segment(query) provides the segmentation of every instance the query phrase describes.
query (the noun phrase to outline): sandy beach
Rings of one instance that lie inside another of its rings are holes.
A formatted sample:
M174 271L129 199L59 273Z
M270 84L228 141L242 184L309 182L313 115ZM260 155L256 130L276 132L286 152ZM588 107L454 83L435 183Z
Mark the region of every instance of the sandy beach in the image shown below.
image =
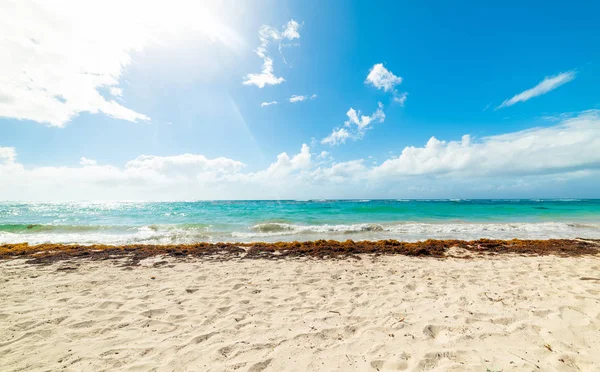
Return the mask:
M0 371L101 371L105 370L150 371L393 371L600 371L600 260L598 256L569 257L504 255L471 259L360 255L360 259L348 258L339 260L302 258L213 261L199 258L185 260L161 256L144 259L139 266L123 267L120 260L97 261L81 260L62 261L47 265L32 265L21 259L0 261Z
M600 1L537 2L423 1L106 0L0 0L0 372L434 372L600 372Z

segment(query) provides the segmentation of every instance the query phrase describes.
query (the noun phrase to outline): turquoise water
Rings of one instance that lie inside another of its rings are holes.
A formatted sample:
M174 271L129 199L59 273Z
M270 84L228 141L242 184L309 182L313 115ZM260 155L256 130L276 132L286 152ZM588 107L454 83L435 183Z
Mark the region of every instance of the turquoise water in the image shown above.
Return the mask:
M163 203L114 202L46 203L0 202L0 243L28 242L33 243L53 242L90 244L95 243L120 244L135 243L154 244L187 243L202 241L267 241L333 239L339 240L392 239L411 241L433 238L439 239L512 238L564 238L581 237L600 238L600 200L555 199L551 200L336 200L314 201L214 201Z

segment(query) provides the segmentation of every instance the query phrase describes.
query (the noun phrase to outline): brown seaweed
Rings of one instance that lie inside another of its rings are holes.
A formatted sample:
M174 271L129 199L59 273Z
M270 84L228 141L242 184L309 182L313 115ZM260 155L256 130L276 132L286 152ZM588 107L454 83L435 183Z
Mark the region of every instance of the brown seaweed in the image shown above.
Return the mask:
M100 245L50 244L30 245L26 243L0 245L0 260L23 258L29 263L44 264L81 258L96 260L126 259L126 265L137 265L141 260L156 256L166 256L183 258L190 257L201 257L221 260L237 258L242 259L255 259L259 258L278 259L293 257L332 258L360 258L359 254L392 255L401 255L423 257L454 257L449 249L455 246L470 253L461 258L470 258L474 255L518 254L539 256L546 255L554 255L564 257L590 255L597 255L600 251L600 242L592 240L574 239L528 240L499 240L481 239L472 241L454 240L429 240L417 242L403 242L395 240L365 241L348 241L321 240L301 242L251 243L205 243L166 245Z

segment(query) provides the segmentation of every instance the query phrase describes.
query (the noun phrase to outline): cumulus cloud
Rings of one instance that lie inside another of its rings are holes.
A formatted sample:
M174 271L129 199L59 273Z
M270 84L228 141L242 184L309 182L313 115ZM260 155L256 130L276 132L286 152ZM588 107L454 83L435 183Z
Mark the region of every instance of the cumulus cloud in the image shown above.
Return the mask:
M312 181L317 184L328 183L332 183L337 184L341 183L357 181L365 179L368 174L368 169L364 164L364 159L359 159L338 163L334 163L329 167L317 168L311 175Z
M277 156L277 160L265 169L255 172L243 172L246 165L239 161L223 157L211 159L199 154L187 154L167 156L142 155L128 162L122 167L107 165L100 165L96 161L82 157L79 167L39 167L27 168L17 162L17 153L13 147L0 147L0 195L6 200L33 200L138 199L168 200L226 198L237 193L243 197L258 197L256 191L266 192L273 191L274 185L279 185L283 182L293 182L299 174L310 171L312 165L310 147L304 143L299 153L291 156L284 152ZM250 194L239 194L240 190Z
M443 140L432 137L422 146L406 146L399 155L373 165L361 158L335 163L327 152L313 155L305 143L297 154L280 153L274 162L258 171L249 171L243 162L227 158L210 158L197 154L166 156L143 155L129 161L122 166L103 165L82 157L80 166L30 167L19 163L16 150L11 147L0 147L0 195L7 200L44 200L121 199L150 200L311 198L416 197L556 197L557 193L569 197L596 197L600 171L600 111L587 111L554 125L480 138L465 135L458 140ZM356 120L363 120L357 112Z
M241 162L222 157L214 159L207 159L204 155L190 154L185 154L174 156L161 156L143 155L126 163L125 169L141 173L147 171L151 171L170 176L181 175L191 176L208 171L220 174L229 174L238 172L246 166Z
M9 182L13 183L15 182L9 181L13 174L21 174L23 171L23 166L16 162L17 155L16 151L14 147L0 147L0 191L3 182ZM13 186L18 187L16 184Z
M2 164L6 165L14 163L14 162L16 158L16 152L14 147L0 147L0 164Z
M397 91L396 86L402 84L402 78L395 75L390 71L381 63L373 65L365 81L365 83L385 92L392 92L393 96L393 100L403 106L408 96L407 92L401 93Z
M371 84L376 88L383 91L388 92L393 91L396 85L401 84L402 78L395 75L390 71L384 67L385 66L381 63L374 65L371 69L365 81L366 84Z
M80 161L80 165L85 166L95 166L97 165L97 161L92 159L84 158L86 157L81 157Z
M547 93L575 79L576 75L575 71L568 71L552 76L546 77L538 84L532 88L524 91L503 102L497 109L508 107L520 102L524 102L530 99Z
M347 139L357 140L362 138L367 130L371 128L371 124L375 122L382 123L385 119L385 114L383 111L383 104L379 101L377 110L372 115L362 115L360 111L350 108L347 113L348 119L344 124L344 127L334 129L330 135L322 139L320 143L333 146L345 143Z
M406 146L398 158L390 159L373 169L373 174L381 177L423 175L506 176L516 176L563 173L585 170L597 170L600 166L600 111L588 111L577 117L566 120L556 126L535 128L506 134L474 139L469 135L464 135L460 141L442 141L432 136L424 147Z
M262 89L265 85L276 85L281 83L286 80L282 77L277 77L273 74L274 70L273 65L273 60L269 57L264 57L263 62L263 67L260 73L248 73L243 83L243 84L248 85L254 85Z
M22 0L4 2L0 4L0 92L0 117L34 121L57 127L61 127L82 112L101 113L114 118L135 122L149 120L149 116L122 105L123 91L119 83L126 68L132 64L132 53L140 51L149 46L168 45L171 41L186 37L198 37L233 48L238 48L242 43L236 32L221 20L219 4L213 1L194 2L179 0L160 2L106 0L101 2L82 0L47 1ZM121 102L100 94L103 89Z
M271 27L263 24L259 30L260 46L254 51L263 61L262 69L260 73L248 73L244 79L243 84L248 85L254 85L260 88L270 85L278 85L286 80L282 77L278 77L274 75L273 59L269 55L268 49L271 41L275 41L279 43L279 49L281 52L282 41L300 39L299 31L300 27L299 23L292 19L283 27L283 32Z
M288 154L284 152L278 155L276 162L271 164L265 171L258 172L250 175L250 179L255 178L263 178L266 176L268 179L276 181L270 177L281 177L286 176L295 171L309 169L311 165L311 157L312 157L309 146L303 143L300 153L290 158Z
M276 101L271 101L269 102L262 102L260 106L262 107L266 107L272 105L278 104L278 102Z

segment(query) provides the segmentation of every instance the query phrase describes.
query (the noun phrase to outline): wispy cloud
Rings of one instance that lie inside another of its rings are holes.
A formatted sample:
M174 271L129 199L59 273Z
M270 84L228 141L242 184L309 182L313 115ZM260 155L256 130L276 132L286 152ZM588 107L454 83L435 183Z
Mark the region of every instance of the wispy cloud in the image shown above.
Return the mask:
M263 107L269 106L272 105L278 104L278 102L276 101L271 101L269 102L262 102L260 106Z
M385 92L393 92L393 100L403 107L408 95L406 92L400 93L396 88L396 86L401 84L403 80L401 77L395 75L381 63L377 63L371 68L367 77L365 83Z
M371 116L361 115L361 111L357 111L352 108L351 107L347 113L349 119L345 123L345 127L351 127L353 123L360 130L358 131L363 131L367 129L372 122L376 121L383 122L385 119L385 114L383 111L383 105L380 101L378 104L378 108Z
M276 29L266 25L261 26L259 32L260 46L254 51L258 56L263 59L263 66L260 73L248 73L242 83L246 85L254 85L262 89L266 85L278 85L286 80L282 77L278 77L274 75L273 59L268 55L268 49L270 41L278 41L280 53L281 51L281 40L292 40L300 38L299 30L301 25L293 19L286 24L281 32Z
M326 151L322 151L316 158L318 161L322 161L331 160L332 157L331 157L330 153Z
M366 115L362 115L360 111L350 108L347 113L348 120L344 122L344 127L334 129L330 135L322 139L320 143L332 146L343 144L349 139L357 140L362 138L367 130L371 128L372 123L377 122L383 122L386 116L383 110L383 104L379 101L377 110L372 114L368 116Z
M307 100L313 100L317 98L317 95L315 94L310 95L312 96L304 95L293 95L289 98L289 102L292 103L301 102Z
M408 93L404 92L403 93L395 94L394 97L394 101L398 103L403 107L408 95Z
M347 139L351 138L352 136L349 131L345 128L335 128L330 135L322 139L321 144L325 144L327 145L334 146L345 143Z
M289 102L293 103L300 102L301 102L307 99L307 97L302 95L293 95L289 98Z
M534 87L524 91L506 100L499 106L496 109L508 107L520 102L524 102L530 99L547 93L575 79L576 75L575 71L568 71L552 76L547 77Z

